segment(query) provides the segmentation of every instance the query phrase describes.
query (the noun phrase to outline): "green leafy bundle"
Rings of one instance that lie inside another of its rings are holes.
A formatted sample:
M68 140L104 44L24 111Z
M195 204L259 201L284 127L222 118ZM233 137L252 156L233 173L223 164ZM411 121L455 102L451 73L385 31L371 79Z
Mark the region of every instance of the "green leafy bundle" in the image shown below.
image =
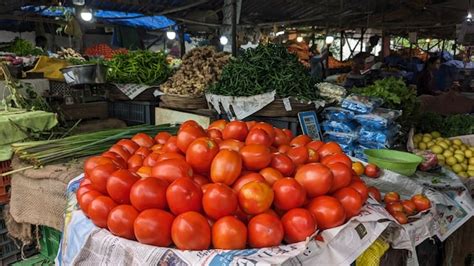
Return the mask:
M419 115L416 126L417 132L428 133L435 131L439 131L443 137L453 137L463 135L467 135L474 134L474 116L469 114L460 114L448 116L443 116L439 114L433 113L424 113Z
M115 54L110 61L106 62L106 66L108 67L107 79L111 82L125 84L134 84L157 85L162 83L167 80L172 73L172 69L168 65L166 59L166 54L163 52L154 52L143 50L138 50L136 51L132 51L126 54Z
M300 99L313 100L318 98L318 94L314 88L314 82L306 69L298 60L297 56L288 52L284 46L276 44L269 44L267 45L260 45L253 49L248 49L242 52L237 58L233 58L224 68L219 82L213 85L209 88L209 92L214 94L232 96L250 96L265 93L275 90L278 97L287 97L292 96Z
M31 55L36 56L45 54L44 51L39 48L36 48L33 44L26 40L19 38L15 38L11 45L5 49L6 52L10 52L13 53L18 56L27 56Z

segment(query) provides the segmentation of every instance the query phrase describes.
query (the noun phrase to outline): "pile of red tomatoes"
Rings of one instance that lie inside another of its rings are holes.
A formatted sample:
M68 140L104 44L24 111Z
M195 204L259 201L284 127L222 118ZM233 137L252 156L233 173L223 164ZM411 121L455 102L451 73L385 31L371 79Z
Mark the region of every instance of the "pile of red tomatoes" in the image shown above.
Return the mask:
M217 120L205 130L194 121L188 121L182 124L176 136L161 132L153 138L145 134L138 134L131 139L122 139L100 156L88 158L84 166L85 177L77 192L77 197L80 207L96 226L107 229L114 235L161 247L173 245L182 250L226 249L263 248L302 241L314 234L317 229L321 230L337 227L359 213L368 196L368 188L352 169L352 162L337 143L313 140L305 135L293 136L289 130L276 128L267 123Z

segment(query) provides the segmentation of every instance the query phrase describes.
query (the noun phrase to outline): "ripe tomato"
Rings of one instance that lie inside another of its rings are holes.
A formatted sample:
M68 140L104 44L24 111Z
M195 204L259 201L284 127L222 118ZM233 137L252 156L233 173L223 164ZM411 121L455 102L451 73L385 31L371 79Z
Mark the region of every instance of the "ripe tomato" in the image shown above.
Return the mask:
M119 204L130 204L130 191L132 187L140 178L137 174L124 169L120 169L112 173L112 175L108 178L106 187L109 195L113 200Z
M380 192L376 187L372 186L370 186L369 188L368 186L368 191L369 195L377 201L380 202L382 201L381 193Z
M273 168L269 167L262 169L259 173L263 176L266 182L271 186L278 180L282 179L284 176L277 170Z
M182 177L177 179L172 183L168 187L166 193L166 198L170 209L173 214L178 215L190 211L195 211L199 212L202 208L202 201L203 193L201 189L192 179L186 177Z
M361 195L353 188L349 187L345 187L336 191L332 196L339 200L342 205L344 208L346 216L346 219L350 219L350 218L359 214L363 204Z
M340 145L335 142L327 142L318 149L318 152L320 156L322 159L327 156L334 154L343 154L342 147L341 149Z
M182 153L172 152L167 152L160 154L159 158L158 156L157 162L163 161L169 159L180 159L184 161L186 160L184 155L180 154Z
M364 174L365 170L365 169L364 165L360 162L356 162L352 163L352 170L359 176L363 174Z
M379 169L376 165L372 164L369 163L365 168L365 175L372 178L378 178L380 175L380 167Z
M188 147L186 154L186 162L191 165L194 170L199 173L209 173L210 171L212 161L219 151L219 148L216 142L208 138L198 138L191 143Z
M280 245L281 241L283 240L284 234L284 229L282 224L280 220L276 217L270 214L263 213L254 217L249 221L248 226L248 241L249 245L253 248L260 248L276 246Z
M151 152L156 152L161 153L162 147L163 149L163 144L157 144L153 145L150 149L153 151Z
M242 121L232 121L228 123L227 124L222 132L222 136L224 140L232 139L244 142L246 138L249 130L247 127L246 123Z
M227 149L225 150L230 150L238 152L240 152L241 148L242 148L246 145L242 142L237 140L231 139L227 139L229 140L223 140L223 141L219 143L219 149L222 150Z
M260 181L265 182L265 180L261 174L253 172L252 172L244 175L243 175L236 180L233 185L233 190L237 192L238 193L243 186L248 183L254 181Z
M177 135L177 141L176 143L181 152L186 153L188 146L195 140L202 137L206 137L207 136L204 130L201 126L197 125L199 126L187 126L183 128L184 127L181 128Z
M134 136L133 136L131 140L135 142L137 144L142 147L151 148L155 143L154 139L152 138L148 135L144 133L139 133Z
M405 213L403 212L395 212L391 215L401 224L406 224L408 221L408 219Z
M194 174L192 179L193 179L194 182L200 186L210 183L210 180L206 177L198 174Z
M396 202L400 201L400 197L398 193L396 192L389 192L384 195L384 202L387 204L392 202Z
M89 178L91 181L93 187L99 192L104 194L108 192L107 191L106 187L107 181L111 174L119 169L115 164L106 164L102 165L99 165L93 169L90 173Z
M211 180L216 183L219 182L223 183L227 185L232 185L239 176L241 172L242 168L242 160L240 155L238 152L229 150L220 150L217 154L212 161L210 175Z
M136 155L140 155L144 158L146 158L151 152L148 148L144 147L140 147L134 154Z
M295 165L300 165L304 164L308 161L309 157L308 149L304 146L297 146L299 147L294 147L290 148L288 152L287 151L287 156L293 161Z
M221 131L223 131L226 125L227 125L227 121L223 119L219 120L217 120L213 122L209 125L207 129L209 130L213 129Z
M258 181L253 181L244 185L240 190L238 195L239 203L241 209L248 214L259 214L266 211L270 208L274 198L274 193L270 186L264 182Z
M79 187L85 186L88 185L92 185L92 184L89 178L85 176L84 177L81 181Z
M112 159L113 163L117 165L120 168L128 168L127 161L126 161L120 156L117 153L109 151L107 151L101 154L102 157L106 157Z
M244 223L238 219L232 216L227 216L221 218L214 223L212 227L212 239L213 247L217 249L234 250L241 249L245 249L247 240L247 229Z
M274 142L272 143L274 147L278 147L282 145L289 145L290 141L290 138L280 129L275 127L274 129L275 135Z
M324 142L323 142L319 140L314 140L312 141L307 144L306 145L307 148L310 148L317 152L319 149L320 148L324 145Z
M298 169L295 175L295 179L301 184L306 191L309 197L314 197L322 195L328 193L333 184L333 175L328 167L318 163L311 163L305 165Z
M128 163L128 169L131 171L136 172L141 166L142 168L143 162L143 158L141 155L133 154L129 159L127 163Z
M180 127L178 131L178 133L185 128L189 126L198 127L200 126L196 121L192 120L188 120L184 122L183 122Z
M352 180L352 173L351 169L344 164L339 162L336 163L327 165L333 175L333 184L329 192L331 193L349 185L351 185L350 184Z
M335 198L330 196L320 196L313 199L309 204L308 209L312 214L315 219L317 224L320 229L327 229L335 227L340 225L344 223L346 217L344 208L342 204Z
M193 174L193 171L190 165L184 161L180 159L167 159L169 160L164 160L157 163L152 169L152 176L158 178L164 179L170 183L174 181L179 178L184 177L192 178Z
M315 150L311 148L307 148L308 152L308 158L307 162L312 163L320 162L319 161L319 155Z
M289 244L298 242L303 241L310 236L316 231L317 227L316 223L313 216L308 210L301 208L290 209L281 219L285 234L284 239Z
M251 128L254 129L261 129L265 131L268 135L270 137L272 144L275 138L275 132L273 126L267 123L263 122L258 122Z
M238 201L237 196L233 189L224 184L220 183L210 184L203 196L202 201L204 211L207 215L209 217L215 220L225 216L232 215L236 212L238 205Z
M416 214L417 212L416 206L414 202L410 200L405 200L401 202L402 205L405 213L409 216Z
M257 144L258 144L262 145L270 147L273 141L270 137L266 131L260 128L255 128L254 126L249 132L246 138L245 143L246 145Z
M306 200L306 192L302 186L293 178L284 178L280 179L273 184L274 198L274 206L282 210L289 210L295 208L301 207Z
M129 139L122 139L116 144L123 146L130 154L134 154L139 148L140 146L135 142Z
M163 146L172 135L170 133L166 132L160 132L155 135L154 139L157 144L162 144Z
M76 192L76 198L79 203L79 198L81 198L83 194L87 193L87 192L95 190L91 184L82 185L82 182L81 184L77 191Z
M133 206L129 205L119 205L110 211L107 221L107 226L110 232L115 235L128 239L135 240L134 229L134 224L135 220L139 214L139 213Z
M162 149L163 152L172 152L181 153L181 150L178 148L177 143L177 137L175 136L171 136L163 146Z
M101 165L110 164L114 164L114 163L113 159L101 156L93 156L95 157L91 157L84 162L84 170L85 174L90 176L90 174L97 166Z
M339 162L345 164L350 170L352 166L352 162L351 160L347 155L343 154L334 154L324 157L320 162L326 165L333 164Z
M270 164L272 159L272 155L269 148L263 145L253 144L251 145L247 145L243 147L240 151L241 157L242 155L242 160L244 165L247 170L258 170L262 169L266 167Z
M286 144L282 144L284 145L280 145L278 148L278 152L282 154L287 154L288 152L291 148L292 147Z
M294 136L291 130L285 128L283 129L282 129L285 134L287 135L290 140L291 141L294 137Z
M106 196L98 196L91 202L90 203L88 209L88 213L90 218L95 225L101 228L106 228L107 226L107 221L108 215L111 210L117 206L117 204L110 198Z
M207 131L207 135L210 139L217 140L222 140L222 132L220 130L216 129L210 129L208 130Z
M253 126L258 122L254 121L247 121L245 122L249 131L250 130L254 127Z
M305 134L297 136L290 141L290 146L293 147L303 147L305 146L313 140L307 135L303 135Z
M385 207L387 211L391 214L395 213L396 212L404 212L404 210L403 205L399 202L389 202L391 203L387 203Z
M169 184L165 181L157 178L150 177L138 180L130 189L130 202L137 210L142 211L148 209L163 209L167 208L166 193L167 188Z
M87 217L88 215L88 209L91 202L96 198L100 196L104 196L102 194L94 190L92 190L87 192L86 192L79 197L78 198L78 203L80 207Z
M274 155L271 162L271 167L276 169L277 170L284 176L292 176L295 170L295 166L293 162L287 155L278 153L279 154Z
M142 178L150 177L151 175L152 168L150 167L143 166L139 168L139 169L135 172Z
M362 202L365 203L368 197L368 189L364 182L360 181L352 181L350 185L348 186L354 188L360 194L362 198Z
M171 228L175 217L168 212L158 209L147 209L149 210L142 211L136 218L133 225L134 231L136 238L140 243L162 247L167 247L172 244L171 233Z
M208 220L202 215L196 212L190 211L177 216L173 222L171 230L172 239L177 248L183 250L203 250L208 249L211 243L211 229L209 225Z
M161 154L156 152L151 152L143 161L143 166L152 167L154 167L159 161L159 157L160 159Z
M416 206L416 209L421 212L422 211L429 209L431 207L431 203L430 201L425 195L421 194L415 194L411 199Z

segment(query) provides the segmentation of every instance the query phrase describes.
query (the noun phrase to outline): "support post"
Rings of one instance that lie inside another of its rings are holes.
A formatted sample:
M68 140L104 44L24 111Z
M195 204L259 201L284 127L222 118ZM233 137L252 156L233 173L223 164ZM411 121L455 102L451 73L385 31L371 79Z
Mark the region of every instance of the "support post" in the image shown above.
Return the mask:
M340 33L340 61L343 61L343 48L344 44L343 46L344 36L344 32L343 29Z
M185 31L184 26L181 26L179 29L179 34L180 48L180 52L181 58L185 55L186 51L185 42Z
M236 0L232 0L232 10L231 17L232 15L231 24L231 36L232 54L234 57L237 56L237 5Z

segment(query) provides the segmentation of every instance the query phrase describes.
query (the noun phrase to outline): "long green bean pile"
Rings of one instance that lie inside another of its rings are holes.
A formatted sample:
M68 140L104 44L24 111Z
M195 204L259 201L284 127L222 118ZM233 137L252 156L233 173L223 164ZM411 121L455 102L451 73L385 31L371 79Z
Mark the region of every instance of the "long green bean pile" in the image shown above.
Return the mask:
M266 45L260 45L253 49L248 49L242 52L237 58L233 58L230 63L224 67L220 81L210 87L209 92L214 94L232 96L248 96L260 94L275 90L278 97L287 97L291 96L302 99L313 100L318 98L317 92L314 88L314 82L305 68L298 60L297 56L288 52L284 46L276 44L270 44Z

